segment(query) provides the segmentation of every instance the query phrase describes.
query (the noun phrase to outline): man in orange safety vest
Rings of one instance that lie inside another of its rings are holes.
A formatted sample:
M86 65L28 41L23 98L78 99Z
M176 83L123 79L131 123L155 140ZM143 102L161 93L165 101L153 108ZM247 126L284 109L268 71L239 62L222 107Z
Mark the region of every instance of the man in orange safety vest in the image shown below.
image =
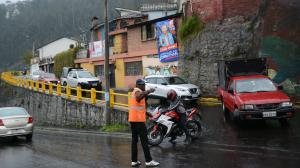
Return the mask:
M145 99L147 95L155 91L152 89L145 91L145 83L142 79L138 79L136 82L136 86L133 91L130 98L129 99L129 116L128 120L130 123L132 132L131 157L132 162L131 163L132 167L138 166L141 165L141 162L137 160L138 150L137 148L138 138L140 138L144 153L146 162L146 166L157 166L160 164L152 159L149 147L148 148L148 144L147 129L145 124L146 118L146 103Z

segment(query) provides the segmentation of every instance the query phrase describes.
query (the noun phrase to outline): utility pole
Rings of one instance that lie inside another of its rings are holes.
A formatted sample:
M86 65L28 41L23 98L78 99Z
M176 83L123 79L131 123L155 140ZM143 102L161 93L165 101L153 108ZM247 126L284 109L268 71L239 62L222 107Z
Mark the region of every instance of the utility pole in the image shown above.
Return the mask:
M104 115L105 123L106 125L110 124L110 96L109 92L110 88L109 69L109 49L108 38L109 40L108 33L108 0L105 0L105 35L105 66L104 64L105 71L104 69L105 75L105 108Z

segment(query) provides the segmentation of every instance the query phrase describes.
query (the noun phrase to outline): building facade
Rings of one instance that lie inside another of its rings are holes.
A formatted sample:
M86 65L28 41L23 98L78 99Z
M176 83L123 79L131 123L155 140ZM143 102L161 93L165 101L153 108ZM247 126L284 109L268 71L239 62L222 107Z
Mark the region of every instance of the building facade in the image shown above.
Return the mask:
M54 57L59 53L64 52L62 51L67 51L70 47L72 45L75 47L78 43L77 41L69 38L66 38L64 37L51 42L37 49L36 52L38 53L39 61L39 65L40 69L46 72L53 72L54 62Z
M177 70L178 61L169 62L163 63L159 60L155 27L155 23L166 20L173 20L177 28L181 21L181 14L177 14L166 16L162 16L152 20L148 20L148 15L138 11L127 11L119 8L120 14L120 18L116 19L110 23L114 29L110 28L109 37L110 59L110 83L111 87L122 88L131 88L135 83L136 79L142 78L147 75L160 74L176 74ZM98 44L90 47L90 56L86 58L79 58L74 61L79 66L88 70L97 76L104 82L104 35L104 27L100 24L96 30L97 33L92 33Z

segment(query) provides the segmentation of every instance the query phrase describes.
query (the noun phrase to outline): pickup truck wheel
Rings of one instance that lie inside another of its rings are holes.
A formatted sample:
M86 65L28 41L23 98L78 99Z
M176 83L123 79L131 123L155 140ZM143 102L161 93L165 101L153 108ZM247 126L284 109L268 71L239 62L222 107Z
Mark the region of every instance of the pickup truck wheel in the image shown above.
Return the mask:
M235 109L234 112L230 113L231 115L230 114L232 121L233 121L237 123L237 124L241 124L241 120L238 114L237 116L234 115L238 113L238 109Z
M225 120L228 121L232 121L232 118L231 118L229 110L225 107L223 100L222 103L222 109L224 116Z

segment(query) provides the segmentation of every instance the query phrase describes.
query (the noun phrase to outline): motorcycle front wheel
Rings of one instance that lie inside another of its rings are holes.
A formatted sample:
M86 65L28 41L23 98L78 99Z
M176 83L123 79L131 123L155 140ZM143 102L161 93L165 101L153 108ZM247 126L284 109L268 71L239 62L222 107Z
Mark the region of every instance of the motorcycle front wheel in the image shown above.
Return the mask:
M200 122L196 121L188 121L186 125L187 128L192 138L195 139L199 137L201 135L202 131L201 125Z
M155 125L153 125L147 129L148 143L149 144L153 146L156 146L160 144L163 140L164 136L162 131L160 127L159 127L154 131L153 129Z

